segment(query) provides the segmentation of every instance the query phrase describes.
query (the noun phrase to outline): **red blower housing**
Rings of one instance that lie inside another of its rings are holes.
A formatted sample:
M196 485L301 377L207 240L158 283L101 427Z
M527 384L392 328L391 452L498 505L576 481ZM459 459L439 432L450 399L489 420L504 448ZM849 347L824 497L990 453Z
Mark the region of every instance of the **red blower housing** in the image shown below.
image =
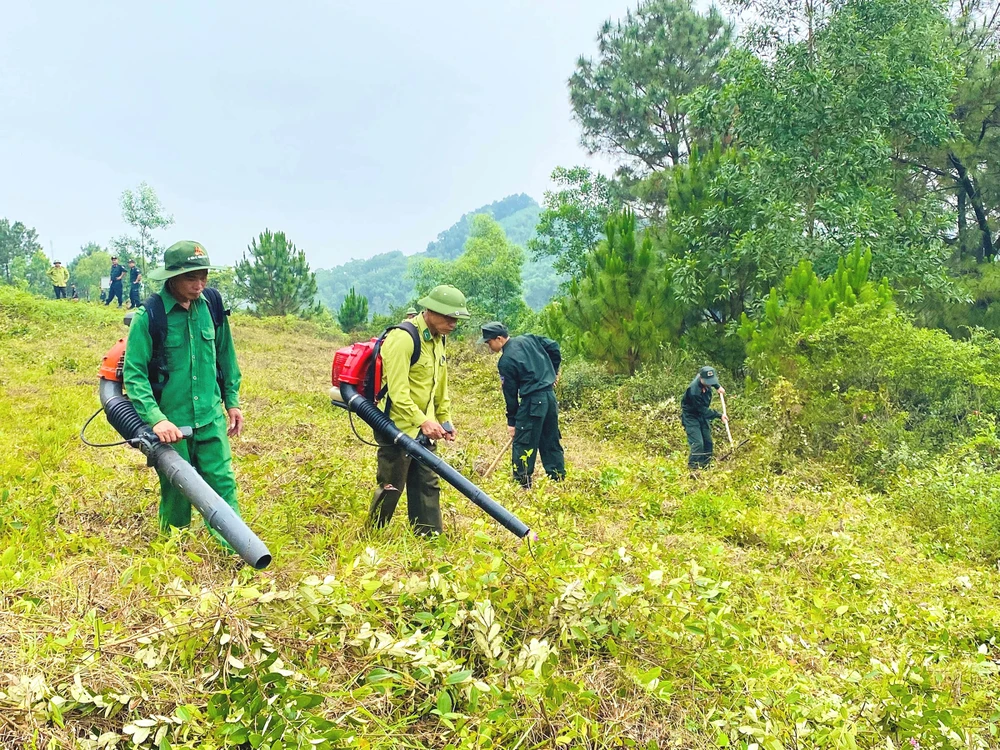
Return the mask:
M378 338L373 338L369 341L356 343L338 350L335 354L332 366L332 385L336 387L343 383L354 385L362 396L373 403L377 400L377 389L382 383L382 362L377 350Z

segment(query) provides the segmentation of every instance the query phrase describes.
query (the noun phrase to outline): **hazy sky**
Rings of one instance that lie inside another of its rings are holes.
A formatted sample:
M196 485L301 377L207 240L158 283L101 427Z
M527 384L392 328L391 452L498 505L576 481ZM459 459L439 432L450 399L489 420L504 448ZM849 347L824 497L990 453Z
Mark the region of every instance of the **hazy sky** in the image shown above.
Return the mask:
M0 215L36 227L46 251L67 263L88 240L102 243L126 231L118 206L120 192L145 180L153 186L177 224L158 236L165 245L182 238L203 241L214 259L229 263L241 256L250 238L265 228L285 231L317 268L396 249L417 252L469 209L523 191L540 200L554 166L588 163L568 101L566 82L580 54L594 55L600 24L631 7L625 0L506 0L502 2L259 2L255 0L41 2L6 3L0 33Z

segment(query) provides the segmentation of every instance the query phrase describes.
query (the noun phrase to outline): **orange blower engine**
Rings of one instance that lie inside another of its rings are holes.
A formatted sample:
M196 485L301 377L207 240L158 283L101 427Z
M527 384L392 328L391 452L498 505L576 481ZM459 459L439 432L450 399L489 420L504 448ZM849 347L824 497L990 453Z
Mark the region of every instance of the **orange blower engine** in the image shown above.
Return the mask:
M150 426L140 417L131 401L123 392L123 366L126 342L123 337L104 355L99 370L99 396L102 406L83 426L80 435L83 442L94 447L107 447L126 444L138 449L147 457L147 464L159 470L163 478L185 496L204 517L208 525L222 536L248 564L260 570L270 564L272 557L268 549L240 517L173 447L161 442ZM103 410L110 424L124 438L119 443L93 444L86 440L85 433L88 425ZM192 437L191 427L180 427L185 437ZM127 326L131 320L130 312L124 319Z

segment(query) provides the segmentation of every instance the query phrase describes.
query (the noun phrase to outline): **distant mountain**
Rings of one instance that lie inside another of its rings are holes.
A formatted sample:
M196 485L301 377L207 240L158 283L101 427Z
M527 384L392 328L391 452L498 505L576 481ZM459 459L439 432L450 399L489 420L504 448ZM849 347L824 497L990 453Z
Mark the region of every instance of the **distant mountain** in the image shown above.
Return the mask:
M374 313L388 314L391 308L404 306L413 300L416 291L406 278L407 265L415 258L429 257L451 260L460 255L468 238L473 216L484 213L492 215L503 228L511 241L524 247L534 234L541 208L530 196L519 194L510 196L467 213L430 243L424 251L407 255L399 251L380 254L364 260L353 260L330 269L318 269L316 273L319 299L335 312L352 286L369 300L369 309ZM525 263L523 274L526 302L534 309L540 309L551 299L561 279L556 275L548 261L530 262Z

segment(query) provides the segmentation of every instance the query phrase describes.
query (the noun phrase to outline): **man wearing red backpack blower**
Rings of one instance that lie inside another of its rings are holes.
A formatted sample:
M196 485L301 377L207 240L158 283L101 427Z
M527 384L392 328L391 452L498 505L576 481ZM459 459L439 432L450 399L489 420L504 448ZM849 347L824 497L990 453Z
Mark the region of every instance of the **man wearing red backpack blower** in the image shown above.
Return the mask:
M123 378L127 392L139 415L163 443L171 443L238 515L237 490L229 438L240 434L244 425L238 398L241 381L227 315L218 291L207 286L208 270L216 270L200 243L186 241L173 244L164 252L164 265L147 274L152 280L165 282L161 291L150 296L136 312L130 325L123 367ZM161 475L160 530L190 525L192 504ZM185 440L179 426L191 426L194 434ZM218 533L209 530L227 548L232 549Z
M381 347L383 378L387 387L388 415L398 428L414 439L421 435L430 442L429 450L435 450L433 440L453 441L456 434L451 422L446 351L446 336L454 331L460 319L469 319L465 295L454 286L440 285L418 302L424 311L387 333ZM369 523L376 527L384 527L391 518L404 489L406 490L408 516L415 532L420 535L442 532L438 475L410 457L397 445L380 445L377 455L377 487L369 510Z

